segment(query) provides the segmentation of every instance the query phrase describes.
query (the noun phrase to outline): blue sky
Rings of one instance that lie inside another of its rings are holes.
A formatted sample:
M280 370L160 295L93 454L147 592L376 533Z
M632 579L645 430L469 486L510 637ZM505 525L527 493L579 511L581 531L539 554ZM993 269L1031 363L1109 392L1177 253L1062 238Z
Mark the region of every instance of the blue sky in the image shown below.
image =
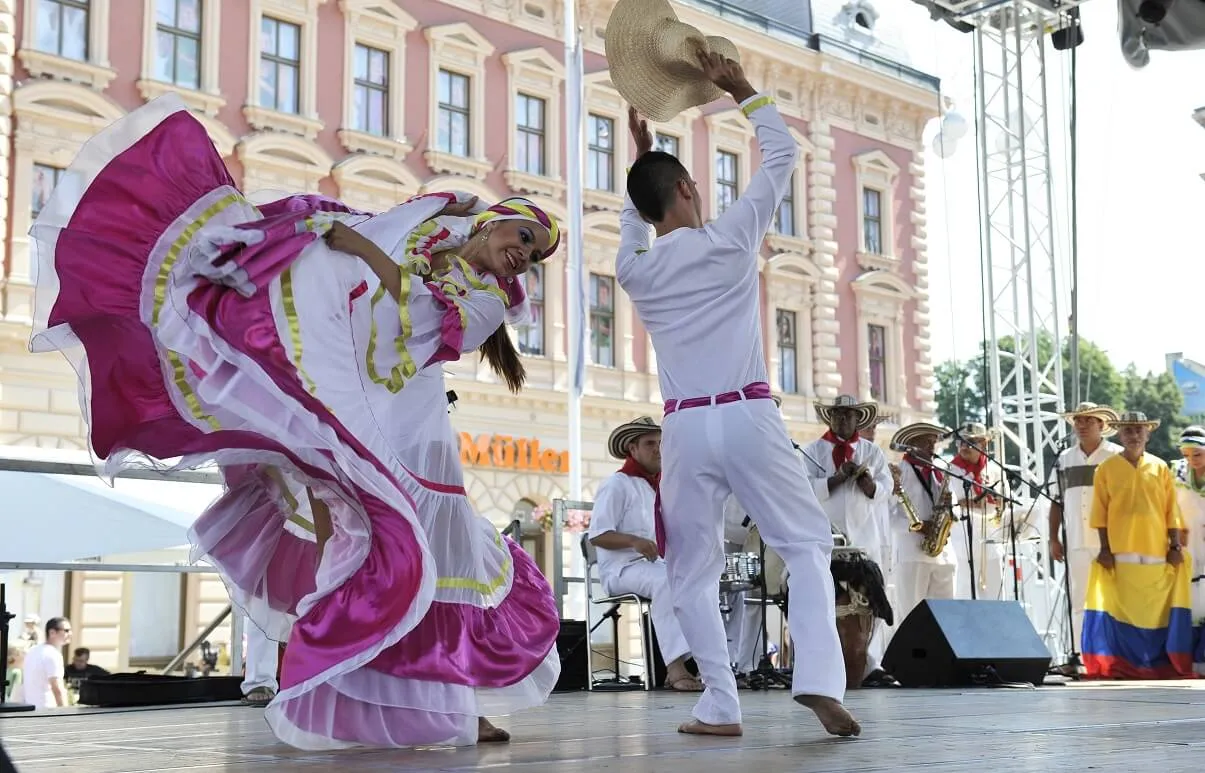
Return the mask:
M1104 348L1119 368L1133 361L1141 370L1163 370L1165 352L1184 351L1188 357L1205 361L1205 339L1194 331L1192 305L1205 303L1205 270L1199 241L1205 219L1205 130L1191 119L1192 110L1205 105L1205 88L1199 74L1205 71L1205 52L1153 52L1151 65L1135 71L1121 57L1117 35L1117 4L1111 0L1094 0L1082 6L1086 42L1077 50L1079 138L1079 273L1081 334ZM926 157L933 348L936 361L973 355L981 338L979 239L973 91L973 35L959 33L943 23L930 21L924 7L890 0L891 18L879 18L902 32L915 68L941 76L944 89L973 128L945 162L929 151ZM1056 247L1063 265L1069 266L1069 163L1067 149L1068 53L1047 50L1047 79L1058 241ZM1064 282L1059 301L1062 320L1070 315L1069 286Z

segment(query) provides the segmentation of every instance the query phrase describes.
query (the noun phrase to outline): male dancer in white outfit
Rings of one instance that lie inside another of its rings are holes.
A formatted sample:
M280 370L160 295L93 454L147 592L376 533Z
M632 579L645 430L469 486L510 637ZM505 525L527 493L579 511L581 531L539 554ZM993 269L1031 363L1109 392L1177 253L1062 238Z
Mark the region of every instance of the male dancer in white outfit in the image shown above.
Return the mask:
M650 600L650 616L667 672L665 685L673 690L698 692L703 687L685 666L689 649L677 619L668 585L666 564L660 555L656 525L657 485L661 470L660 429L651 417L641 417L616 428L610 435L608 449L613 457L624 460L623 468L604 480L596 493L587 537L597 550L599 578L607 595L634 593Z
M840 395L831 406L816 402L817 418L831 427L823 436L802 448L806 472L818 500L831 524L847 538L852 546L861 549L882 571L885 582L892 568L891 536L889 526L889 500L892 490L892 479L885 456L879 447L860 435L860 430L874 426L878 407L872 402L859 402L851 395ZM886 624L876 618L866 661L866 673L859 675L863 688L884 688L901 687L896 679L881 668L880 659L885 652Z
M834 586L829 567L833 541L828 522L812 493L770 393L761 329L758 251L797 166L799 149L770 97L756 93L736 61L700 51L699 63L707 79L733 97L754 125L763 163L740 198L712 223L703 225L700 192L688 171L672 155L652 151L653 135L632 109L628 114L638 156L629 174L615 276L632 300L656 350L661 393L664 398L662 499L670 586L679 620L706 688L681 732L717 735L742 734L740 703L717 600L724 561L723 502L731 492L756 522L763 540L783 558L789 572L789 620L797 637L792 691L796 701L813 709L830 734L858 736L861 727L842 704L846 676L836 627ZM649 223L656 228L657 242L649 248Z
M1118 415L1112 408L1084 401L1075 410L1063 415L1073 426L1079 442L1059 454L1056 465L1057 479L1063 502L1052 504L1049 515L1049 542L1051 557L1057 561L1065 561L1071 579L1070 600L1073 623L1072 639L1076 651L1081 638L1088 582L1091 566L1100 551L1100 541L1097 530L1088 527L1094 499L1094 475L1096 467L1106 459L1122 451L1122 446L1103 439L1117 432L1108 428L1108 422L1118 420ZM1065 528L1065 540L1060 527Z

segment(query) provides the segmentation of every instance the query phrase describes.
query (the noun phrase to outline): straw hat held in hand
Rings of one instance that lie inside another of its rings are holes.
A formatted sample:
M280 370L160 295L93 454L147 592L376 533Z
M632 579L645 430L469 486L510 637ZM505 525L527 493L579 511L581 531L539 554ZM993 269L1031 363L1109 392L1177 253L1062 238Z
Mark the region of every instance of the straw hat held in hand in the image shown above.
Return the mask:
M739 62L740 57L735 45L725 38L705 35L697 28L679 21L668 0L619 0L610 16L605 34L605 51L610 69L610 78L617 91L642 115L656 122L666 122L691 107L707 104L723 97L725 92L732 94L735 83L716 81L717 74L702 67L699 54L714 54L713 62Z

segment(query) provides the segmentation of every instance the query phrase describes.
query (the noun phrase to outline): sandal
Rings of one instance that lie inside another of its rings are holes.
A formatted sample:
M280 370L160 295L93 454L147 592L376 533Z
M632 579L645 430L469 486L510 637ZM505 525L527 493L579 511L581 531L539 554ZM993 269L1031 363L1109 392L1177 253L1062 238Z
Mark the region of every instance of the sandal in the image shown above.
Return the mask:
M667 679L665 685L669 690L684 692L700 692L704 690L704 684L696 677L687 675L671 680Z
M255 688L245 695L242 700L242 705L257 707L266 707L275 697L275 692L269 688L260 686Z

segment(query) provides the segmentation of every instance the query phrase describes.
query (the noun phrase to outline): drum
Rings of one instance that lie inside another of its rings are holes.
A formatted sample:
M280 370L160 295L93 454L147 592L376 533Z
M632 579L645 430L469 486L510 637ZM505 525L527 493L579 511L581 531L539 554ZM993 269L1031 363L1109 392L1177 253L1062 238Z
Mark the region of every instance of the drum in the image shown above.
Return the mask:
M747 552L741 553L729 554L725 556L725 568L721 577L721 587L744 586L750 587L757 583L761 573L760 555L756 553Z
M764 568L767 591L770 596L778 596L785 593L786 587L787 572L785 564L779 555L770 546L764 546ZM750 529L744 544L744 550L748 553L760 558L762 553L763 545L757 526L753 525Z
M830 561L830 569L834 583L836 600L836 625L841 645L847 680L847 689L856 689L861 685L866 667L868 651L875 625L875 618L882 619L888 626L894 623L893 611L886 596L886 585L880 568L864 550L843 546L834 548Z

